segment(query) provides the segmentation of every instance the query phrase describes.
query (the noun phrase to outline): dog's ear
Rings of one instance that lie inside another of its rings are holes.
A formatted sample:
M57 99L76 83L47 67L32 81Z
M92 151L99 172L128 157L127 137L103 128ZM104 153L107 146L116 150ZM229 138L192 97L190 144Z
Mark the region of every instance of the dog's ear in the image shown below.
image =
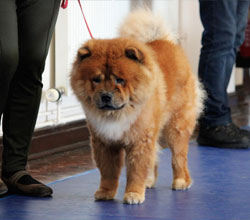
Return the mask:
M78 50L78 56L77 54L78 58L78 59L80 62L86 58L91 56L91 52L90 52L89 48L85 47L81 48Z
M125 49L125 53L128 58L134 60L138 62L143 63L144 59L144 56L142 52L138 49L134 47L129 47Z

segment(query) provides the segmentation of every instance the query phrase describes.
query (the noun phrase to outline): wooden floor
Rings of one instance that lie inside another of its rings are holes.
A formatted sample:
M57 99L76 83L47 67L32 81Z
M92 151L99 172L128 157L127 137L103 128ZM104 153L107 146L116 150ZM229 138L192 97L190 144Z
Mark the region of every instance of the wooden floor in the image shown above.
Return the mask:
M89 170L95 168L95 164L93 162L91 158L91 153L89 147L80 147L80 148L73 150L56 154L33 160L28 161L28 169L31 174L36 178L41 181L45 183L49 183L70 176ZM232 113L232 117L234 122L239 126L250 126L250 91L245 89L238 89L236 93L230 96L230 102ZM5 187L4 186L0 179L0 189ZM193 138L195 139L195 134Z

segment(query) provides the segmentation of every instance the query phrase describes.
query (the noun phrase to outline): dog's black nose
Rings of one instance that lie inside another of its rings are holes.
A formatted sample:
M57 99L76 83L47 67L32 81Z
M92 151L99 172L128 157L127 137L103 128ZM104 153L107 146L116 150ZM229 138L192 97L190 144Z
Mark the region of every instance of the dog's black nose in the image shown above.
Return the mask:
M101 99L103 103L110 103L112 99L112 94L110 93L105 93L101 94Z

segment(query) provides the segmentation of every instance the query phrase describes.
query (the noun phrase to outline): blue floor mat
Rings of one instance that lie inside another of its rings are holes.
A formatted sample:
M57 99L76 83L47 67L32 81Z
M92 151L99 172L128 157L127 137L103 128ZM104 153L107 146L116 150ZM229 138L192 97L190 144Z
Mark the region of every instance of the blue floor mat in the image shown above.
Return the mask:
M140 205L127 205L122 203L126 180L124 170L120 180L119 192L114 201L98 202L94 201L93 195L99 184L99 173L97 169L64 179L50 184L54 191L53 198L33 198L22 196L13 195L0 199L0 220L114 220L158 220L162 219L177 220L250 220L250 150L242 150L222 149L207 147L197 147L195 143L191 143L189 154L189 168L194 182L191 188L186 191L171 191L172 174L171 165L171 154L169 149L164 149L160 155L159 176L155 189L148 189L146 193L146 201Z

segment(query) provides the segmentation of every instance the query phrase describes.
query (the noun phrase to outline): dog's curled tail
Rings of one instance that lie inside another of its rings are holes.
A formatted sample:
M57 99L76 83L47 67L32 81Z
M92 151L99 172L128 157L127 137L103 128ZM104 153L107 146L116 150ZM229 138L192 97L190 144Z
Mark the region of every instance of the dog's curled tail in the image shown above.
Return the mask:
M170 41L174 43L177 43L177 38L176 36L166 25L163 18L159 16L154 15L150 9L137 9L129 14L121 26L119 32L120 37L131 38L135 39L139 41L147 43L150 42L157 40L165 40Z

